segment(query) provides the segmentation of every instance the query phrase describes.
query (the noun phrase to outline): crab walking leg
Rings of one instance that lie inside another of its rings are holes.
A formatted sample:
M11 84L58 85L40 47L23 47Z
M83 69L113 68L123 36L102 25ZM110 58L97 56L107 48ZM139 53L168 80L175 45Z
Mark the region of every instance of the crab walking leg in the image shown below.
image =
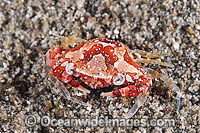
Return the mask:
M134 116L135 114L142 105L146 102L148 94L143 94L141 98L140 96L140 98L129 111L125 116L126 119L128 119Z
M126 87L122 88L119 90L114 91L100 94L103 96L110 96L114 97L118 96L127 97L125 96L129 97L128 96L130 97L130 93L132 93L131 97L132 96L136 96L142 93L142 92L139 93L137 89L138 89L138 87L134 85L133 85ZM131 118L145 102L147 98L149 89L147 86L144 86L144 91L142 96L133 106L125 116L125 118Z
M134 97L139 95L143 93L143 95L134 105L130 110L126 116L126 118L131 118L137 111L145 102L147 98L148 92L150 89L152 84L152 80L150 76L147 74L145 74L141 76L135 83L135 85L130 85L126 87L121 88L121 89L110 92L105 92L100 95L105 96L120 97L118 96L127 97Z
M64 95L66 99L70 100L77 103L81 105L87 106L91 106L91 105L81 101L73 97L71 97L69 91L66 89L65 88L64 84L61 82L55 77L54 77L53 73L51 73L49 74L50 80L53 84L55 84L56 87L61 89L61 91ZM70 83L73 85L74 85L74 82Z
M182 94L179 88L172 80L168 78L168 76L157 72L157 71L151 69L147 70L154 76L159 78L165 82L172 90L173 91L177 93L177 114L179 114L180 106L181 98Z
M65 86L55 77L54 76L52 72L50 72L49 75L50 80L52 83L53 84L57 87L55 88L60 88L61 90L64 94L67 99L70 99L70 94L68 90L65 91L64 87L65 89Z
M83 92L84 93L90 93L90 90L87 89L80 85L76 80L72 79L69 80L71 81L67 81L67 83L65 79L60 80L68 84L69 84L73 87ZM65 75L64 77L66 77ZM69 74L69 76L70 76L70 75Z
M90 93L90 90L89 90L85 88L79 84L78 88L77 86L76 88L84 93Z
M153 64L157 64L168 67L172 68L175 66L173 64L165 62L162 62L158 60L154 59L146 59L140 58L142 59L136 59L134 60L138 63L144 63Z
M80 104L86 106L91 106L91 105L77 99L73 97L71 97L68 91L69 90L65 91L67 89L62 89L65 88L63 84L59 81L58 82L64 87L60 87L61 89L61 90L67 99ZM91 92L80 85L80 84L73 79L70 81L69 80L69 84L79 90L86 93L90 93Z
M84 39L73 36L67 36L69 37L62 36L58 34L53 34L54 36L58 36L57 37L62 39L61 45L65 50L69 50L71 48L68 46L75 44L81 44L86 42L86 40L84 40Z
M52 72L50 76L52 83L56 85L58 87L56 88L61 88L61 90L66 98L67 99L78 103L82 105L89 105L85 103L76 99L71 97L69 92L65 88L64 84L63 83L69 84L74 87L85 92L89 92L81 86L74 80L72 76L73 72L73 64L68 64L67 70L64 66L60 66L62 65L55 62L59 59L57 59L56 56L60 55L60 54L63 50L63 49L59 47L55 47L57 48L50 49L46 54L45 60L48 67L49 66L51 68L51 72ZM56 77L56 78L54 77L55 75Z
M81 105L88 106L93 106L90 104L88 104L73 97L68 97L67 99L77 103ZM65 97L68 96L68 95L64 89L62 88L60 88L63 93L65 96ZM68 91L67 90L67 92L68 92Z
M138 54L143 57L148 58L160 58L166 56L171 56L168 54L164 54L166 55L160 54L152 53L140 50L134 50L133 52Z

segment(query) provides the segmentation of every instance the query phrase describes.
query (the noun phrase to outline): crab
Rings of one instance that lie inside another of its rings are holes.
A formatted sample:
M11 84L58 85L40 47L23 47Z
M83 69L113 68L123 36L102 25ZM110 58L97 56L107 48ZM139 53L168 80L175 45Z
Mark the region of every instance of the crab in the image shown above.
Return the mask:
M77 101L76 99L71 97L69 93L64 87L62 83L69 84L84 93L89 93L92 91L87 88L87 86L93 89L110 88L114 88L116 89L109 92L102 92L100 96L123 97L135 97L139 95L143 95L140 98L129 111L125 118L131 118L137 111L145 102L147 98L148 93L152 86L152 75L160 78L170 84L171 84L170 88L174 88L173 90L179 94L178 101L178 109L180 105L180 91L178 87L164 75L150 69L150 74L146 71L144 69L139 63L151 63L163 65L168 67L172 67L171 64L150 59L141 59L141 56L151 57L154 58L158 57L162 57L164 55L151 54L140 51L133 52L125 45L117 41L112 40L104 38L98 38L87 41L70 37L68 38L64 38L62 43L63 47L59 46L49 49L45 56L45 60L47 65L51 70L53 74L58 80L61 89L65 96L66 97L74 101ZM78 44L80 45L72 49L69 49L69 43ZM86 103L78 101L78 102L82 104L87 105ZM52 79L57 82L55 78Z

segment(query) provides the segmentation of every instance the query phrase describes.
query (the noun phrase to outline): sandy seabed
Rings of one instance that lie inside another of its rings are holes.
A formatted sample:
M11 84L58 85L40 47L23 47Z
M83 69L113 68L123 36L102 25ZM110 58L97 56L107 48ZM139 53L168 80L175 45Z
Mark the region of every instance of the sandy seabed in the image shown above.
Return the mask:
M0 0L0 103L1 107L0 112L0 132L95 132L110 132L114 131L127 132L200 132L200 80L199 82L200 68L200 1L196 0L184 1L158 0L119 0L115 1L97 0L41 0ZM139 110L133 118L149 120L156 119L173 119L176 125L170 126L153 126L131 125L130 127L122 126L81 126L62 127L56 126L42 126L39 120L43 116L47 116L54 120L63 119L74 118L90 119L94 118L105 119L117 118L120 120L134 104L135 98L108 98L104 97L88 99L86 96L76 97L82 93L67 85L66 87L70 89L71 95L92 105L91 108L82 106L71 101L64 99L58 89L49 80L45 66L44 56L47 50L62 42L55 34L66 36L74 36L89 40L95 38L107 38L116 40L125 44L132 49L137 49L160 54L167 54L171 55L160 60L173 63L174 68L170 68L152 64L142 64L142 65L167 74L179 87L182 93L180 111L179 116L176 112L177 107L176 94L162 81L156 78L154 79L153 86L146 102ZM28 127L25 120L29 115L34 115L38 122L32 127Z

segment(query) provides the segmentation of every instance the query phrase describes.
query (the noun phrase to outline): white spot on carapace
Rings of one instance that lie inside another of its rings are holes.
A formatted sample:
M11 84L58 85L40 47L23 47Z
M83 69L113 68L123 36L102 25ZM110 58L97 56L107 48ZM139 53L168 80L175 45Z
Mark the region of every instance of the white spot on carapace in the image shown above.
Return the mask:
M114 47L112 48L116 47L116 45L111 43L99 42L98 43L103 45L103 47L110 46Z
M58 52L54 58L57 58L61 56L60 52L59 54Z
M105 75L101 72L99 72L100 77L101 76L103 76Z
M99 42L98 38L97 40L94 40L94 42Z
M133 81L130 75L126 74L126 80L129 82L133 82Z
M141 54L135 53L136 57L137 55L139 59L140 58L143 56L139 55Z
M65 66L69 64L69 63L70 62L66 61L62 63L61 66L65 67Z
M134 76L133 75L134 79L139 79L139 76L143 75L142 74L141 72L141 75L137 74Z
M118 73L114 75L113 78L113 83L116 85L122 85L124 83L125 79L124 75L120 73Z
M72 63L70 63L66 65L65 70L69 75L73 75L74 69L74 64Z

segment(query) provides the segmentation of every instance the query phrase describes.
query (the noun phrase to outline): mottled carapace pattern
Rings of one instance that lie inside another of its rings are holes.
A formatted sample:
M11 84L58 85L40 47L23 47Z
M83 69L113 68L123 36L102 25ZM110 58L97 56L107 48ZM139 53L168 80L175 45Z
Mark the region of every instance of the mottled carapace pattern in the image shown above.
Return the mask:
M121 89L113 91L113 96L118 96L129 97L136 96L144 91L148 91L151 87L151 78L143 69L139 64L135 62L129 48L125 45L113 40L105 39L94 39L82 44L81 44L75 48L70 50L66 50L59 47L53 48L48 51L46 55L46 63L52 70L55 76L64 83L68 83L75 87L79 87L79 83L73 79L73 76L78 77L87 85L94 89L106 87L110 85L115 86L124 86Z

